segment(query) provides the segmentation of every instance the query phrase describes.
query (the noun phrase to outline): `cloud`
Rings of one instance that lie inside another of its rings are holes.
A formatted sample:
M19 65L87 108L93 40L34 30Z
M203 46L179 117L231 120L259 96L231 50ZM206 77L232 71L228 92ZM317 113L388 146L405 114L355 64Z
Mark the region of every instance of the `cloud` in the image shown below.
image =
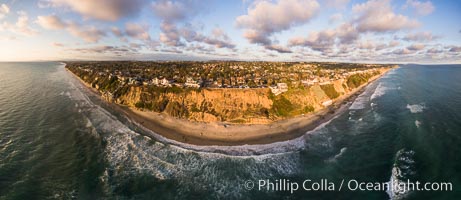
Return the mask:
M55 30L59 30L63 29L68 25L64 22L58 17L54 15L49 15L51 16L38 16L36 22L41 26L46 29Z
M160 34L159 38L161 42L169 46L182 46L186 45L181 41L181 36L179 31L175 24L164 21L164 22L161 23L160 28L162 32Z
M449 50L449 52L458 53L460 53L461 51L461 46L451 46Z
M431 2L429 1L423 2L415 0L407 0L405 5L403 7L405 8L410 7L414 8L416 13L419 15L427 15L432 13L435 9L435 8Z
M425 45L423 44L419 44L420 43L416 44L412 44L412 45L407 47L407 49L413 51L417 51L421 50L425 48Z
M319 31L311 31L307 37L296 37L289 40L289 46L302 46L309 47L313 50L322 52L324 53L331 52L334 47L340 44L351 44L359 38L359 33L352 24L348 23L344 23L334 29L330 29Z
M61 43L55 42L51 44L54 46L57 47L64 47L65 45Z
M90 18L108 21L115 21L123 17L132 16L138 14L141 10L146 2L143 0L77 0L42 0L39 5L47 7L65 7L79 13L86 18Z
M358 47L356 48L371 50L380 50L384 49L388 47L389 46L383 43L376 43L372 40L361 40L363 41L359 41L356 46Z
M0 24L0 31L3 30L9 31L11 32L29 36L36 35L39 33L34 29L30 27L29 19L28 14L24 11L19 11L17 12L18 16L16 23L12 24L5 21L4 22Z
M218 48L224 48L233 49L235 46L225 32L221 29L217 28L213 29L211 35L206 35L196 31L199 28L194 27L190 24L186 22L199 13L208 1L189 0L177 1L160 0L153 3L152 7L154 14L162 20L160 27L161 32L159 35L159 41L164 44L170 47L162 50L170 50L176 53L183 52L173 47L186 47L188 43L200 43L209 45ZM194 44L196 49L200 45Z
M10 11L10 8L5 4L1 4L0 7L0 19L4 18Z
M154 12L155 15L166 21L172 22L176 21L180 21L185 19L190 16L194 15L197 12L193 9L189 9L191 5L186 5L190 2L186 1L184 2L178 1L161 0L157 1L152 4L152 8Z
M209 7L212 2L211 0L157 0L152 3L152 9L154 14L162 20L170 22L170 23L175 22L180 22L191 18L204 11L208 7Z
M326 5L330 7L339 8L343 8L351 1L349 0L325 0Z
M117 37L122 38L124 37L124 33L117 27L112 27L111 30L112 34L113 34Z
M184 52L176 48L164 48L160 50L161 52L170 53L180 54Z
M237 17L236 22L237 27L245 29L244 37L254 44L259 44L266 47L268 49L274 50L278 48L273 48L271 39L269 38L274 34L283 31L288 30L292 27L304 24L311 20L318 12L320 7L318 2L314 0L280 0L274 3L267 1L256 1L248 10L248 14Z
M196 53L209 54L215 52L213 48L198 44L193 44L191 45L190 45L186 48L184 48L188 51L190 51Z
M38 16L36 22L41 26L46 29L55 30L62 30L64 29L74 36L81 38L87 42L94 43L98 42L102 37L106 36L106 32L100 29L93 26L85 26L75 22L70 21L66 22L63 21L58 17L54 15L48 16Z
M29 18L26 12L22 11L19 11L18 14L19 16L17 21L15 25L15 31L22 34L27 35L36 35L38 32L30 27L29 22Z
M400 42L395 40L393 40L389 42L388 46L391 47L395 47L400 45Z
M141 40L151 40L148 30L149 28L146 26L142 26L138 24L131 23L127 23L126 26L126 34L131 37Z
M340 21L343 19L343 15L341 13L337 13L335 14L331 16L330 15L329 22L330 24Z
M139 54L138 49L133 47L124 45L125 46L120 46L102 45L98 45L100 46L96 46L84 48L79 48L67 49L70 51L78 52L79 54L83 54L92 55L97 54L107 56L115 56L120 57L128 55L133 56L135 56Z
M181 29L180 34L184 37L186 41L191 42L198 42L207 44L213 46L217 48L224 48L233 49L235 46L230 40L226 33L221 29L220 28L216 28L212 30L211 36L204 35L195 31L193 27L189 25Z
M73 22L71 22L67 27L68 32L77 37L81 38L87 42L91 43L95 43L97 42L105 36L106 36L106 32L93 26L84 26L80 24Z
M405 36L402 39L406 41L412 41L427 42L432 41L438 38L439 37L434 36L431 32L419 32L415 33L409 33Z
M196 31L190 24L183 27L184 28L178 28L174 23L162 22L161 27L162 33L160 33L160 41L165 44L169 46L177 47L187 45L180 39L184 38L184 40L190 43L196 42L201 43L207 44L213 46L217 48L225 48L232 49L236 46L231 42L229 37L227 35L222 29L218 28L214 28L210 36L204 35Z
M432 49L428 49L426 52L430 54L438 54L443 53L443 50L442 49L434 48L430 48Z
M265 49L276 51L279 53L292 53L292 52L289 48L276 44L272 44L264 47L267 48Z
M358 30L362 32L389 32L398 31L404 29L412 29L417 27L421 24L417 21L406 16L399 14L394 13L390 4L390 0L371 0L361 4L354 5L352 9L353 13L357 15L355 21L357 25Z
M393 54L400 55L405 55L412 54L415 52L413 51L412 51L406 48L402 48L404 49L397 49L392 52Z
M197 13L193 7L193 1L178 1L160 0L153 3L152 7L154 14L162 20L160 27L161 32L159 35L159 41L168 46L173 47L186 46L181 40L181 34L179 29L176 24L176 23L184 21Z
M306 38L300 37L296 37L289 40L289 45L292 46L307 46L314 50L319 51L324 51L324 50L332 48L335 43L336 36L337 32L334 30L329 29L331 30L318 31L314 31L310 33L309 34Z

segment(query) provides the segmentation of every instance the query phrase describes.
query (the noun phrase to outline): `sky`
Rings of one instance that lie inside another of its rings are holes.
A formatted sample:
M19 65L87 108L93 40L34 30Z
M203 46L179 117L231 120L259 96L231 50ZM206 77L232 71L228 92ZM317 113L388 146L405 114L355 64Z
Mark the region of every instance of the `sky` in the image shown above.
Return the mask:
M448 0L242 0L0 0L0 61L85 60L253 60L276 61L319 61L385 63L461 63L461 1Z

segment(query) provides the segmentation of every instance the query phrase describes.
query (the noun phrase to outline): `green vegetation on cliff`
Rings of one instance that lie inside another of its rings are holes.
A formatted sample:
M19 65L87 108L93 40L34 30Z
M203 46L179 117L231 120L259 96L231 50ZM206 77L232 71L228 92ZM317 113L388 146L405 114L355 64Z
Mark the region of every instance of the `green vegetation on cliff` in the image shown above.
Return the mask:
M320 86L321 88L330 99L334 99L338 97L339 97L340 94L336 91L333 84L328 84L326 85L322 85Z
M143 110L147 110L167 114L174 117L197 121L207 122L222 121L237 123L269 123L273 121L309 113L325 107L322 102L335 99L357 87L364 84L373 76L382 72L383 66L374 65L370 68L364 65L353 64L346 66L334 64L329 64L327 69L312 65L271 63L257 63L258 65L248 63L216 62L205 63L169 62L161 63L147 62L76 62L67 65L66 67L85 82L102 93L103 98L111 102ZM275 83L285 83L289 86L281 93L274 92ZM186 79L201 85L197 87L186 87L185 83ZM205 86L210 85L224 86L221 88ZM288 71L284 67L294 67ZM153 80L165 82L160 84Z
M277 96L279 97L274 98L273 102L272 109L271 109L275 115L283 117L287 117L291 115L290 114L295 108L295 106L283 95Z
M351 88L356 88L361 85L367 82L369 77L361 74L356 74L349 76L347 80L347 86Z
M374 72L376 73L368 73L354 74L348 77L346 82L348 87L352 88L356 88L363 84L368 82L370 78L374 76L379 74L379 72Z

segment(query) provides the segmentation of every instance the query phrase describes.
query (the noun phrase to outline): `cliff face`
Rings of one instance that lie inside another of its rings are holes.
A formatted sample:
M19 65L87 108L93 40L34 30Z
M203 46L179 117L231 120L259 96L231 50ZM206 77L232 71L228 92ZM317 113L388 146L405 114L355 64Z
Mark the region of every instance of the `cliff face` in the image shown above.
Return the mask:
M161 92L149 90L149 87L137 86L130 86L124 94L115 98L104 95L105 99L120 104L125 105L139 109L165 113L174 117L187 119L192 121L209 122L224 121L234 123L241 123L264 124L288 117L307 113L324 108L323 103L332 99L326 93L319 84L308 87L302 86L290 89L289 91L275 97L269 89L206 89L177 92ZM341 79L332 82L329 84L338 94L343 95L351 90L346 86L345 80Z
M92 77L80 76L85 82L103 93L102 97L108 101L138 109L168 114L173 117L187 119L192 121L205 122L214 122L223 121L233 123L240 123L263 124L270 123L276 120L287 118L316 111L330 105L332 101L350 93L353 89L366 84L371 77L380 74L385 73L388 69L384 69L376 74L368 74L352 75L345 79L341 79L322 84L317 84L309 86L290 86L288 91L276 96L268 88L236 89L183 89L175 87L165 88L166 87L149 86L121 85L114 79L104 79Z
M133 86L129 88L128 92L124 95L115 99L115 103L151 110L158 112L163 112L175 117L186 118L193 121L211 122L214 121L233 121L238 123L249 122L256 122L265 123L271 121L268 117L272 104L270 97L270 89L205 89L194 91L189 91L178 93L169 92L163 93L155 93L149 92L146 88ZM141 101L145 105L139 105Z

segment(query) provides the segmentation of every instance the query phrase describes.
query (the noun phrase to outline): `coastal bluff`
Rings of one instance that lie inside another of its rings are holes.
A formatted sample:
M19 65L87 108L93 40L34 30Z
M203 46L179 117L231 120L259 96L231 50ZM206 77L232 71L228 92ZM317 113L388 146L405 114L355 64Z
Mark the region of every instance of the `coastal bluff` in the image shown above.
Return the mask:
M173 92L158 92L149 90L149 88L136 86L129 87L128 91L122 95L115 97L108 93L102 95L107 101L114 102L121 105L125 105L139 110L159 112L167 114L173 117L186 119L191 121L204 122L220 122L258 124L266 124L278 120L290 117L309 113L324 108L326 103L336 98L328 96L325 88L331 87L337 94L337 98L353 90L345 84L343 80L337 80L330 85L323 87L316 85L305 88L296 88L290 89L285 93L276 96L267 88L261 88L235 89L231 88L217 89L206 89L186 91L177 93Z
M366 84L372 79L388 71L392 67L380 67L347 76L326 81L307 84L303 84L299 81L289 82L287 90L280 94L275 94L269 87L263 88L180 88L175 86L161 87L148 84L130 84L123 78L114 75L81 68L74 66L68 63L66 68L88 85L98 91L105 100L136 110L158 113L162 113L175 118L196 122L224 122L232 124L269 124L276 121L312 113L333 106L333 102L340 100L354 92L354 89Z

